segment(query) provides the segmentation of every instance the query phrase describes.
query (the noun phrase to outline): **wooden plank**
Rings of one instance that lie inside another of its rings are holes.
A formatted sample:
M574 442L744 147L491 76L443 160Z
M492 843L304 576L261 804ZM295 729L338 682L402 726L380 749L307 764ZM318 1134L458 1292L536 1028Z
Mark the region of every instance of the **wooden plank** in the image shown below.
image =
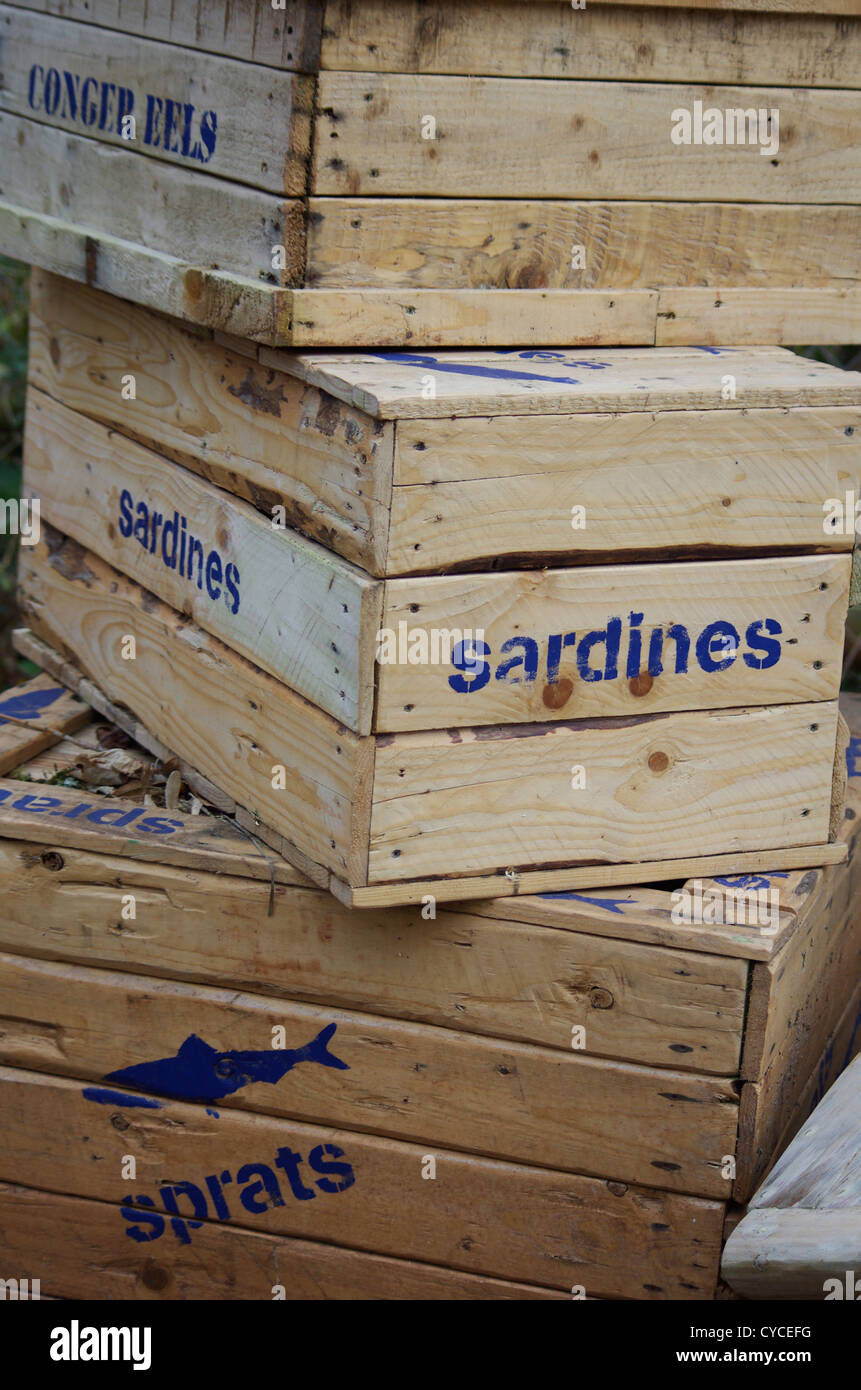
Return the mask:
M378 653L375 729L393 732L657 713L835 699L839 695L850 567L848 555L658 565L638 564L395 579L386 581ZM52 519L51 489L40 480L34 485L48 518L91 545L99 539L64 525L67 513L58 510ZM721 638L706 652L711 631L729 634L731 656L727 665ZM765 632L782 633L779 646L759 640ZM778 655L767 675L761 666Z
M856 1058L821 1099L813 1114L783 1154L752 1201L747 1214L734 1233L724 1254L724 1277L747 1298L857 1298L855 1270L861 1224L861 1170L859 1166L857 1132L861 1084L861 1059Z
M82 1098L81 1083L3 1067L0 1071L0 1177L4 1181L118 1204L143 1194L156 1204L148 1221L142 1209L130 1213L129 1224L144 1223L151 1241L147 1253L159 1258L153 1240L174 1249L175 1233L156 1216L175 1195L165 1176L199 1185L212 1221L213 1198L204 1191L204 1175L231 1172L232 1185L220 1190L229 1225L333 1243L337 1240L350 1248L567 1290L577 1283L591 1296L702 1298L712 1296L719 1254L724 1203L574 1175L441 1151L435 1152L437 1183L444 1184L445 1202L440 1202L434 1182L420 1180L426 1149L412 1144L220 1109L217 1118L199 1106L164 1101L158 1109L99 1107ZM306 1187L314 1199L295 1200L283 1175L281 1206L257 1200L260 1216L241 1206L240 1186L249 1198L262 1186L237 1172L244 1164L265 1165L275 1178L275 1157L286 1148L301 1156L300 1180L316 1182L308 1158L321 1144L337 1147L355 1180L333 1192ZM133 1189L122 1177L122 1155L135 1153L138 1171ZM64 1145L48 1152L43 1142L47 1132L64 1134ZM114 1114L125 1122L120 1128L110 1121ZM197 1232L185 1226L192 1244Z
M28 397L24 469L25 492L40 499L45 518L283 682L357 732L369 732L373 717L375 641L383 598L381 587L349 563L287 528L275 528L246 503L32 388Z
M343 347L345 343L361 348L390 344L412 347L457 347L465 345L519 344L545 348L558 345L649 344L654 343L658 292L649 290L555 292L540 290L381 290L357 288L344 290L306 289L292 291L290 340L294 347Z
M726 1244L722 1263L722 1275L745 1299L792 1300L820 1300L824 1298L857 1298L855 1280L859 1234L861 1230L861 1207L853 1211L830 1211L770 1208L750 1210Z
M337 867L350 879L353 875L353 826L361 813L360 787L371 784L366 763L373 747L230 650L72 542L63 542L51 553L45 525L36 570L29 556L22 574L29 609L40 614L37 635L50 636L58 647L73 650L86 672L111 700L128 705L159 739L169 737L180 755L222 784L262 818L288 823L297 846L326 868ZM130 632L136 637L136 659L119 658L120 638ZM286 768L286 787L274 788L278 767Z
M6 4L0 6L0 38L3 44L4 78L0 102L5 111L120 148L130 157L136 154L175 164L195 174L201 171L281 195L300 196L304 193L311 134L313 79L188 50L138 37L46 15L27 14ZM123 117L129 115L135 120L134 137L124 136ZM146 178L146 170L135 164L139 177Z
M272 507L282 505L291 524L374 573L382 572L392 473L393 426L374 423L363 413L273 368L259 368L245 354L254 346L244 341L243 355L191 333L180 322L125 305L117 299L34 269L31 278L29 373L33 384L67 405L111 425L249 501L272 517ZM120 386L131 361L137 384L135 399L124 399Z
M312 72L316 69L319 51L321 6L316 0L287 0L277 9L227 0L184 0L180 5L171 0L147 0L144 6L137 0L15 0L16 5L28 10L57 15L111 29L270 66Z
M292 283L300 276L302 204L204 173L189 177L185 169L110 146L15 115L0 113L0 140L6 148L17 150L15 159L7 161L2 188L4 201L21 206L33 212L85 228L97 238L117 238L163 254L200 267L221 266L236 275ZM284 269L273 269L272 247L285 246ZM124 294L135 299L134 281L129 282Z
M507 861L515 871L582 861L628 865L628 881L638 882L641 864L665 856L669 844L680 859L685 853L714 856L827 842L837 705L819 704L671 714L648 719L570 721L549 726L508 726L434 734L404 734L377 743L368 884L424 879L446 864L448 873L476 874ZM572 792L572 766L586 768L586 787ZM465 858L463 840L468 826L469 855ZM603 886L600 870L594 873L593 886Z
M384 0L328 0L320 59L321 69L406 73L410 72L525 77L615 79L808 86L857 87L861 55L861 31L858 26L811 15L807 6L803 15L728 15L713 4L705 11L688 8L668 23L660 8L618 10L597 2L581 10L555 3L513 5L504 0L454 6L409 0L394 6Z
M682 5L687 8L778 13L817 13L858 15L857 0L662 0L662 5L673 9ZM606 5L627 4L652 6L656 0L594 0L596 4Z
M710 84L706 104L701 87L686 84L550 80L399 74L321 72L318 79L318 116L309 192L324 195L496 197L504 187L507 197L613 198L800 203L852 203L861 199L861 169L850 153L858 135L858 101L851 91ZM678 128L678 111L693 112L695 100L708 110L762 110L762 131L751 144L674 143L670 132ZM437 119L435 139L422 139L422 121L428 113ZM776 133L766 133L766 116L773 111ZM536 157L534 130L542 132L540 159Z
M34 755L56 743L61 734L72 733L81 728L90 717L89 707L75 695L67 691L52 677L41 674L5 692L0 699L0 776L4 776Z
M0 1236L9 1267L39 1268L43 1300L49 1288L60 1298L154 1301L209 1300L228 1301L270 1299L282 1288L290 1301L419 1300L423 1301L548 1300L570 1298L568 1293L360 1251L204 1222L191 1245L160 1248L158 1258L125 1236L125 1224L116 1205L0 1183Z
M764 289L820 286L857 287L858 209L852 206L722 202L613 201L429 198L343 197L309 198L307 285L319 288L352 287L454 289L646 289L658 286L759 286ZM703 292L703 313L709 313L715 297ZM505 53L508 45L493 44L491 52ZM662 36L675 30L662 24ZM554 3L554 14L568 13ZM577 13L578 26L586 13Z
M560 415L397 422L388 566L391 575L474 564L476 560L522 556L577 559L689 558L780 546L783 555L797 547L848 546L852 536L823 535L823 498L842 497L856 482L858 470L853 431L861 425L861 409L650 411L576 417L576 449L571 449L572 419ZM575 529L574 506L583 506L583 526Z
M448 352L442 356L423 353L329 353L260 351L261 362L284 370L377 417L416 420L442 417L661 411L748 410L758 407L860 406L861 377L779 348L669 348L660 350L634 347L615 352L509 352L470 350ZM730 376L732 390L722 390Z
M778 296L760 288L730 288L711 290L689 288L660 290L656 342L658 346L686 343L695 335L705 344L719 344L730 340L741 345L786 342L788 325L799 341L814 341L826 345L858 340L861 324L861 288L797 288L782 290Z
M732 1080L607 1061L569 1050L545 1049L330 1008L318 1009L279 999L4 955L0 957L0 1059L3 1063L201 1104L291 1118L519 1162L708 1197L727 1197L731 1180L722 1175L720 1156L735 1151L738 1107ZM221 1067L250 1068L249 1085L234 1071L225 1085ZM272 1051L276 1029L283 1028L284 1056Z
M23 208L0 200L0 246L5 254L106 291L190 320L194 323L230 331L271 344L290 344L291 304L289 293L253 280L189 264L176 257Z
M581 925L573 931L513 923L459 908L426 920L413 909L353 912L307 886L285 891L283 870L275 885L229 876L229 871L192 872L155 861L122 861L108 845L92 852L68 846L64 826L56 825L55 858L43 858L37 842L0 838L0 949L88 966L112 968L279 996L571 1052L572 1028L583 1027L589 1055L730 1077L737 1075L747 977L746 963L672 945L643 945L628 939L636 899L649 897L648 891L631 892L607 908L581 901ZM589 929L604 911L618 936L611 945ZM121 895L135 896L137 926L121 917Z
M19 781L2 779L0 783L0 837L26 837L39 845L50 846L36 855L52 872L63 865L65 846L132 859L254 878L267 883L302 883L301 876L284 862L267 853L222 818L190 815L179 811L166 812L123 798L105 797L59 785L52 786L48 794L28 788ZM63 820L63 825L56 824L55 817Z

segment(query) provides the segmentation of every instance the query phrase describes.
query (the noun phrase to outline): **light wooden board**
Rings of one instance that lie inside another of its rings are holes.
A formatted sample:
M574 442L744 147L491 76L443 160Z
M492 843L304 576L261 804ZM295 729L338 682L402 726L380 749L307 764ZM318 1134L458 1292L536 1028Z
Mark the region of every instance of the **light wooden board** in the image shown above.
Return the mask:
M372 746L242 658L72 542L63 542L52 554L44 525L37 579L30 556L21 571L30 606L39 612L41 632L74 656L109 699L128 705L157 738L169 738L177 753L223 786L263 819L287 820L299 847L327 870L337 867L349 877L362 873L367 851L365 796L370 797ZM120 655L121 637L130 633L136 637L136 659L124 661ZM273 768L286 768L287 788L273 788Z
M679 860L684 854L723 855L827 842L837 705L817 704L728 711L668 714L651 720L579 721L534 728L519 726L395 736L392 742L377 740L368 884L425 878L445 865L452 875L469 842L468 873L479 874L494 861L515 871L587 860L600 863L592 882L599 887L603 864L636 863L635 882L642 862L662 858L670 845ZM572 766L586 768L586 787L572 791ZM458 750L447 775L446 746Z
M861 117L854 92L763 86L710 85L706 101L701 86L677 84L393 74L320 72L317 90L318 117L309 192L326 195L497 197L502 188L510 198L610 198L801 203L852 203L861 200L861 166L854 154ZM691 111L697 99L708 109L778 111L779 143L767 136L753 144L675 144L671 138L677 110ZM429 114L436 118L436 138L422 139L422 119Z
M14 160L6 160L2 189L4 201L86 230L85 235L120 239L191 265L224 268L236 275L295 284L300 272L303 211L300 203L201 172L190 177L186 169L42 124L10 113L0 113L0 140L5 148L17 151ZM285 246L285 269L273 270L272 247ZM138 277L146 280L146 258L138 264ZM127 286L125 295L136 299L133 280Z
M381 625L391 640L382 646L377 669L376 730L390 732L575 719L836 699L839 692L850 567L848 555L657 565L636 564L386 580ZM720 672L708 668L725 660L720 639L710 655L702 646L700 634L723 622L731 640L732 663ZM769 619L768 631L781 633L779 649L755 649ZM461 632L470 646L463 659L482 658L465 671L456 646ZM42 485L45 513L51 519L51 490ZM628 621L634 611L644 617L641 628ZM758 667L778 654L768 672ZM676 626L680 648L668 634ZM62 526L67 516L60 510L55 520ZM428 664L412 664L423 653Z
M307 159L310 147L314 79L201 53L193 55L183 48L100 28L46 15L28 14L6 4L0 6L0 39L3 45L4 75L0 104L8 112L119 148L126 152L175 163L192 175L201 171L282 195L300 196L305 192ZM122 115L131 114L135 121L134 139L123 138ZM147 177L146 167L135 166L142 181Z
M157 40L281 68L314 71L319 47L322 6L315 0L287 0L278 9L232 0L185 0L180 4L167 0L85 0L16 0L16 4L28 10L56 15Z
M198 816L155 808L141 808L140 803L122 798L109 798L59 785L45 791L13 779L1 779L0 784L0 836L26 836L45 848L36 855L50 869L60 866L67 845L93 852L262 880L280 883L303 883L301 875L220 817Z
M116 1205L0 1183L0 1238L10 1266L40 1269L43 1300L50 1288L58 1298L154 1301L195 1300L273 1300L279 1287L290 1301L477 1301L494 1300L523 1301L571 1298L569 1293L471 1274L421 1262L405 1260L207 1222L196 1232L193 1244L160 1249L157 1258L124 1235L126 1226Z
M456 289L642 289L666 286L857 287L859 210L854 206L768 203L567 200L343 197L310 197L307 233L307 284L319 288L357 286ZM703 296L703 313L709 312L717 295L710 300ZM789 308L794 297L774 296ZM494 45L490 52L505 52L505 45ZM565 13L554 0L554 13Z
M0 776L5 776L29 758L55 743L62 734L74 732L87 722L90 716L89 708L80 698L66 690L55 678L42 674L6 691L0 699Z
M858 87L861 62L861 32L858 25L810 15L815 6L805 7L803 16L726 14L714 3L705 10L690 7L668 22L662 7L628 10L591 2L582 9L553 2L518 5L499 0L490 3L428 6L415 0L393 5L385 0L328 0L320 59L321 69L377 72L479 74L495 76L724 82ZM754 11L754 3L739 7Z
M273 506L284 506L289 523L372 572L382 571L392 480L393 425L375 422L362 412L278 370L255 364L255 344L240 339L241 353L226 348L175 321L129 305L113 297L35 269L31 273L29 373L32 383L72 408L110 424L254 504L271 518ZM136 398L122 399L122 378L133 363Z
M662 0L662 4L674 9L680 5L686 8L774 13L810 14L815 13L858 15L857 0ZM652 6L655 0L594 0L597 4L606 5L627 4Z
M779 547L784 554L798 547L846 547L853 537L823 533L823 498L840 498L857 484L858 470L855 431L861 427L861 403L858 408L668 411L571 416L509 416L397 421L388 559L390 574L474 564L477 558L529 556L558 557L564 546L570 560L676 558ZM574 529L574 506L584 507L584 525Z
M861 1224L861 1173L858 1143L859 1105L861 1098L861 1061L857 1057L835 1082L769 1174L725 1248L723 1275L746 1298L857 1299L857 1255Z
M23 484L28 496L40 498L44 518L115 566L319 707L359 732L370 732L373 714L376 638L382 603L381 587L349 563L290 529L275 527L249 505L131 441L31 388L28 400ZM817 631L817 649L825 644Z
M540 1048L325 1007L321 1009L276 999L5 955L0 957L0 1060L7 1065L66 1075L117 1089L162 1096L176 1085L185 1101L286 1117L524 1163L710 1197L728 1197L732 1181L721 1174L721 1156L735 1151L738 1108L732 1080L595 1059L582 1052ZM327 1049L347 1070L299 1057L287 1074L275 1080L272 1030L283 1027L285 1049L298 1052L334 1025ZM224 1096L220 1068L246 1066L274 1079L247 1084ZM200 1039L215 1052L183 1066L176 1054L190 1040ZM114 1072L150 1065L153 1075L112 1079Z
M467 350L444 353L364 353L260 352L261 363L283 369L380 418L422 419L440 417L699 410L732 411L757 407L861 406L861 375L801 357L782 348L669 348L659 351L634 347L621 351L563 351L511 352Z
M202 1107L166 1101L160 1109L103 1107L84 1100L79 1082L3 1067L0 1072L0 1180L118 1204L142 1193L164 1210L160 1187L185 1180L203 1186L205 1175L231 1172L234 1182L223 1189L232 1226L346 1245L355 1249L567 1290L580 1283L591 1296L700 1298L712 1296L719 1255L724 1203L601 1180L435 1150L437 1179L422 1180L423 1146L262 1116L219 1110L217 1119ZM283 1175L282 1203L254 1216L240 1205L240 1190L252 1180L235 1176L244 1164L274 1166L278 1150L288 1147L304 1159L300 1175L309 1178L308 1154L324 1143L339 1148L355 1176L353 1185L339 1192L310 1189L315 1199L295 1200ZM167 1222L146 1250L153 1257L176 1248L176 1239ZM122 1157L132 1152L138 1161L135 1183L122 1179ZM45 1145L45 1135L63 1135L62 1145ZM183 1215L189 1204L180 1194Z
M571 931L503 921L460 908L426 920L416 908L352 912L316 889L268 884L212 872L191 871L159 862L124 861L106 847L89 851L69 846L59 826L58 859L44 859L38 842L0 838L0 948L20 954L236 988L483 1035L571 1051L573 1027L584 1027L588 1055L727 1076L737 1075L747 974L745 961L704 954L720 945L689 930L687 943L675 946L665 907L666 932L654 931L655 946L629 940L656 893L636 889L603 902L580 901L581 924ZM135 896L135 921L121 917L124 894ZM611 942L597 934L596 917L616 934Z
M828 342L855 341L861 328L861 288L793 288L774 293L757 288L732 288L709 290L689 288L661 290L655 344L662 346L690 342L693 334L706 344L736 343L754 345L788 341L793 333L799 341L818 340L824 331Z

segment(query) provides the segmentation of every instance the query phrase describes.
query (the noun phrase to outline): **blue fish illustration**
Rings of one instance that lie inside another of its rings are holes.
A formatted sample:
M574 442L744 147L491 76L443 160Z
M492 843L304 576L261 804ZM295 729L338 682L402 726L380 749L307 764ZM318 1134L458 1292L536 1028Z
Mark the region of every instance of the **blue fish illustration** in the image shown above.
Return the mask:
M527 372L520 372L502 367L493 367L476 363L454 362L439 359L433 355L401 352L377 352L370 355L380 359L410 366L425 366L437 371L482 378L548 382L554 384L581 384L579 379L561 376L550 376Z
M133 1065L106 1075L105 1080L133 1086L144 1091L174 1099L202 1102L217 1101L254 1082L277 1084L297 1063L310 1062L336 1069L349 1069L349 1065L329 1052L327 1045L335 1033L337 1025L332 1022L304 1047L291 1050L231 1051L219 1052L195 1034L190 1035L182 1044L174 1056Z
M7 722L1 717L5 714L15 719L34 721L42 717L47 708L65 693L62 687L51 689L42 689L26 691L12 695L0 704L0 724Z

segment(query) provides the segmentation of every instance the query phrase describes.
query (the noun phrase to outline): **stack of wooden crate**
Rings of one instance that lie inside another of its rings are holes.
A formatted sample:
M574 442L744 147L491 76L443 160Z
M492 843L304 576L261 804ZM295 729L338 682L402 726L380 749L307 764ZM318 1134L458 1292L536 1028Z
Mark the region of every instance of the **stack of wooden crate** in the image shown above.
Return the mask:
M857 1046L861 1014L858 826L861 822L861 714L857 698L844 708L852 730L846 811L839 831L850 861L823 869L704 882L701 890L728 904L736 890L779 890L781 909L769 930L753 923L693 925L674 919L672 887L538 895L442 908L430 919L417 909L349 910L218 817L144 806L142 785L162 801L151 758L46 675L0 698L0 1003L0 1245L14 1267L41 1278L43 1293L92 1298L569 1298L704 1299L716 1297L722 1240L764 1173ZM120 788L92 789L120 766Z
M855 741L838 709L844 619L851 592L860 378L763 342L849 340L857 324L858 155L843 146L857 107L858 21L679 10L677 27L651 7L378 2L208 6L206 16L122 0L0 4L4 63L0 121L12 152L0 202L0 248L34 262L24 492L40 505L41 538L20 550L21 650L46 673L0 701L0 949L0 1224L19 1261L40 1260L45 1292L103 1297L715 1297L725 1227L855 1044L860 923L852 907ZM688 106L702 125L703 101L760 142L675 142ZM736 923L737 893L768 912ZM512 41L499 59L488 39L504 23Z

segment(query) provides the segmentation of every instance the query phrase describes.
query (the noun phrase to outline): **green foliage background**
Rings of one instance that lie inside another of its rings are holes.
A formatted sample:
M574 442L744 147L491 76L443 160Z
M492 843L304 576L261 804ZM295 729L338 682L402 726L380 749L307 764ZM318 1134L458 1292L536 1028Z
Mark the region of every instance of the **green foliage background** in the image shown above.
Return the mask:
M20 491L21 448L23 432L27 357L27 267L0 256L0 499L19 497ZM26 673L10 648L9 636L15 617L15 578L18 544L17 536L0 535L0 691Z

